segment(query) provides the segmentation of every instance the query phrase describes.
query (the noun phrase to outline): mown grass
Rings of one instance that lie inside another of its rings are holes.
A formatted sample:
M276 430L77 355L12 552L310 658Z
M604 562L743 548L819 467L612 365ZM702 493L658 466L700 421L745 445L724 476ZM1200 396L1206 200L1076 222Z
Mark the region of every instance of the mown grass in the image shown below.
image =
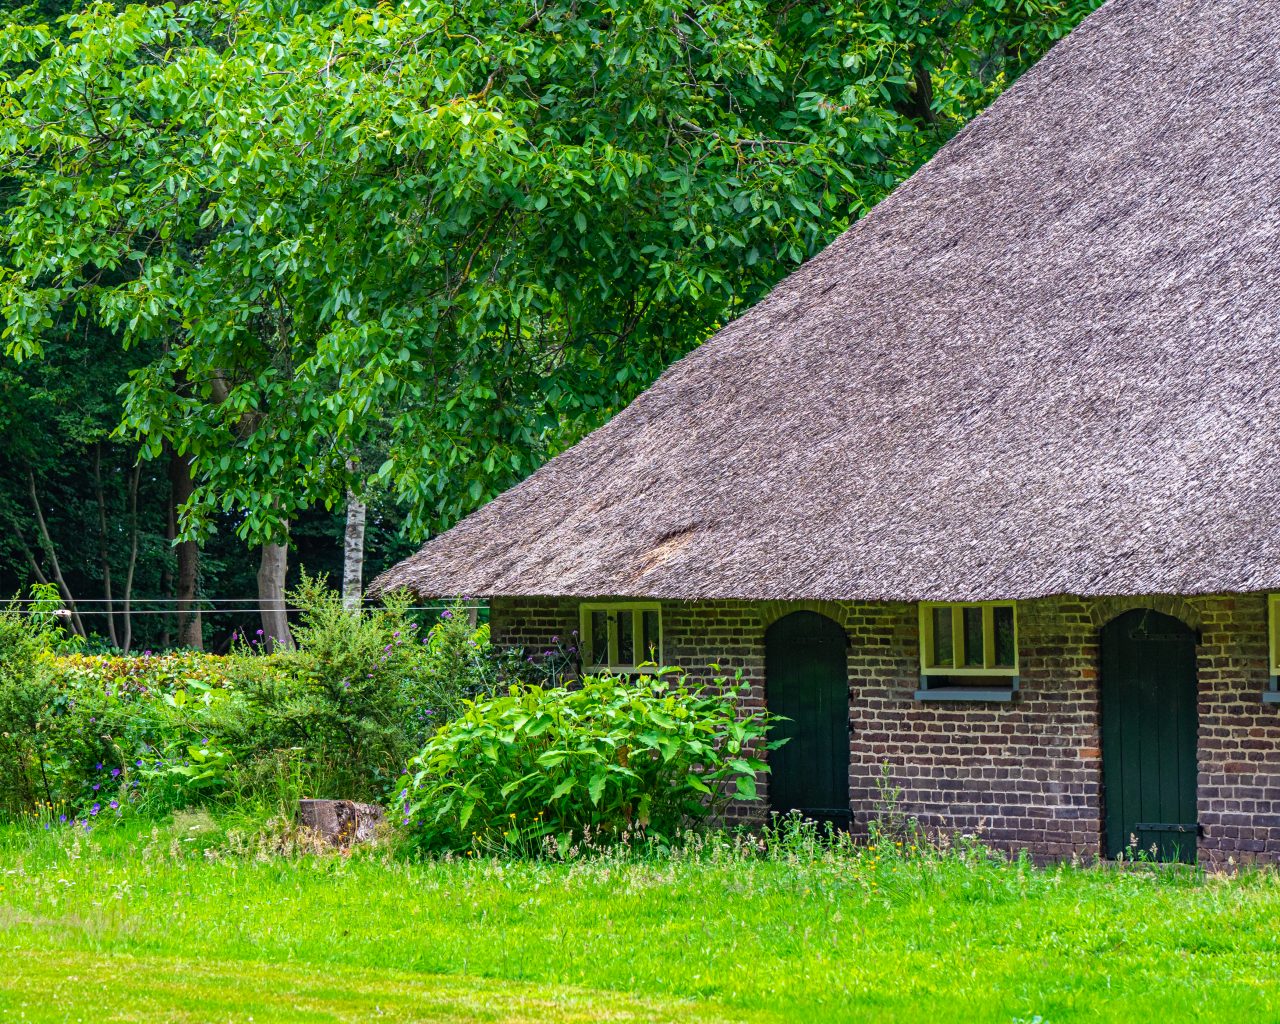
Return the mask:
M615 857L560 864L494 860L409 863L383 851L346 857L275 857L244 849L197 821L148 830L125 827L78 835L0 829L0 1019L41 1021L527 1021L991 1021L1280 1020L1280 882L1271 872L1221 878L1174 870L1090 870L995 863L974 854L902 858L890 847L839 857L805 848L748 856L728 842L711 842L667 860Z

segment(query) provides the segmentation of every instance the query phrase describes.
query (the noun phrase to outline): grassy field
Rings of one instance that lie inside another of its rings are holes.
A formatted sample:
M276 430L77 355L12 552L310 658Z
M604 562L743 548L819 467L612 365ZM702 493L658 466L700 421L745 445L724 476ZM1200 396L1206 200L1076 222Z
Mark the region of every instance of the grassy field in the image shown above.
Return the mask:
M1028 1022L1280 1019L1280 879L1260 872L1229 880L1168 871L1048 870L950 856L905 860L886 852L837 857L803 853L751 859L719 846L666 861L584 860L566 864L485 861L410 864L386 854L286 858L236 848L223 831L195 818L151 830L102 828L89 835L0 828L0 1021L530 1021L817 1021Z

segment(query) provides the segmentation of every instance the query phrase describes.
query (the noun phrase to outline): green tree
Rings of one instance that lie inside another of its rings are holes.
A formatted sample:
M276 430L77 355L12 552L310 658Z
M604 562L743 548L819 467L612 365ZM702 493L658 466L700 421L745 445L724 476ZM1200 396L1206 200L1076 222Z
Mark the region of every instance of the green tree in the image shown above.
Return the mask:
M183 516L184 534L204 537L218 513L233 517L240 537L263 548L263 596L279 595L289 526L304 509L384 486L401 501L416 535L447 525L601 421L682 354L875 204L1095 3L1079 0L785 3L732 0L695 6L660 0L619 5L418 0L396 6L295 0L198 0L178 6L87 6L59 28L16 21L0 33L0 150L13 193L0 239L0 298L7 352L20 359L38 356L50 327L69 314L117 332L127 347L156 353L129 378L123 426L153 459L169 449L190 460L195 482Z

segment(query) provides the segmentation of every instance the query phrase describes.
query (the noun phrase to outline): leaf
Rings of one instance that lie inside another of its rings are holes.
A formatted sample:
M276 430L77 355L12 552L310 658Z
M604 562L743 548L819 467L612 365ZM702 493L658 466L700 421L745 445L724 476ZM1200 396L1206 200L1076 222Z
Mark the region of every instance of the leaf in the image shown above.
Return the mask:
M554 789L549 798L551 802L558 800L572 791L576 783L575 779L571 777L564 780Z
M739 799L747 801L753 801L757 799L757 789L754 775L743 775L738 778L736 782L736 794Z

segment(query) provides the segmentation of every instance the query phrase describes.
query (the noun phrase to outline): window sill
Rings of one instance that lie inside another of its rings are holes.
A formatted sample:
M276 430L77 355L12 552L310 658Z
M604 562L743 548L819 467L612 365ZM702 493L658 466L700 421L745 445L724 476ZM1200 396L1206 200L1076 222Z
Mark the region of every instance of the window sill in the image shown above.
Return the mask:
M1265 704L1280 705L1280 691L1267 690L1262 693L1261 703Z
M948 701L971 702L1011 703L1016 690L1003 688L984 689L973 687L949 687L948 686L916 690L914 696L916 701Z

